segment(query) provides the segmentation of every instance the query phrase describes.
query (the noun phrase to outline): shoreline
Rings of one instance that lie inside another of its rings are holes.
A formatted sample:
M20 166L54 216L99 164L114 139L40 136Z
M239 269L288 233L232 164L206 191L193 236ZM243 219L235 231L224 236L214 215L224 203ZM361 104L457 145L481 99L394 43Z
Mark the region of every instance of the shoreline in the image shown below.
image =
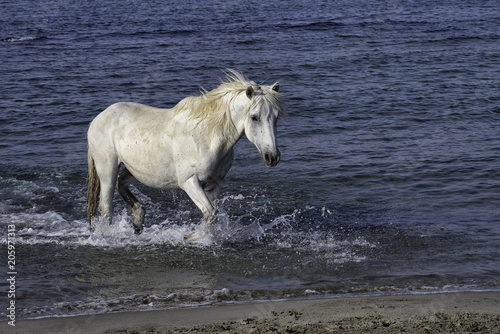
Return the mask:
M153 311L142 311L37 319L17 320L15 327L7 325L7 321L0 322L0 333L105 333L109 334L130 333L148 334L159 333L303 333L357 333L361 332L380 333L394 333L459 332L464 333L473 332L500 333L500 291L483 291L479 292L456 292L421 294L373 296L362 296L254 302Z

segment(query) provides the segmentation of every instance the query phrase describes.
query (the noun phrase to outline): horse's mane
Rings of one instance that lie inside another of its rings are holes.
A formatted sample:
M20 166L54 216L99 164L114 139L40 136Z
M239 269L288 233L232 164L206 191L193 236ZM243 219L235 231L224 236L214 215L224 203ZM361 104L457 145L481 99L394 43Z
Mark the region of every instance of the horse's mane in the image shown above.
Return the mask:
M234 70L229 69L225 72L226 76L226 81L221 82L220 86L209 92L203 90L202 95L186 97L182 100L173 108L176 113L189 112L189 117L195 119L199 119L199 124L204 120L204 125L208 133L215 137L229 137L233 135L236 129L231 119L230 106L233 99L241 93L246 91L247 87L252 86L254 90L262 92L258 97L252 99L252 104L249 104L248 112L253 104L258 103L262 98L280 111L280 115L284 115L284 109L279 98L279 94L275 91L266 86L260 86L254 82L247 79L240 73Z

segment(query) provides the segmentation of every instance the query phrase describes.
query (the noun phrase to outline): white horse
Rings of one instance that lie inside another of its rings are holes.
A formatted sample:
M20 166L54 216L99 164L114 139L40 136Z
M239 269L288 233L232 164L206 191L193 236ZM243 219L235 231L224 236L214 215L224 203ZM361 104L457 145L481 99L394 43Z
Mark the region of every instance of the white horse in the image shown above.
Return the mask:
M226 74L228 80L215 89L196 97L188 97L182 100L172 109L160 109L136 103L124 102L113 104L101 113L91 122L88 132L88 177L87 210L90 226L92 231L92 220L97 210L97 198L100 193L99 210L104 223L111 224L113 212L112 200L115 187L132 212L131 222L136 234L142 233L145 210L128 188L129 184L135 179L148 186L161 189L183 189L203 214L205 222L208 227L213 223L215 211L223 180L233 161L233 147L243 134L256 146L265 165L269 167L275 167L281 159L275 136L278 116L286 114L278 95L279 85L261 86L249 81L236 71L230 70ZM185 237L200 237L200 232Z

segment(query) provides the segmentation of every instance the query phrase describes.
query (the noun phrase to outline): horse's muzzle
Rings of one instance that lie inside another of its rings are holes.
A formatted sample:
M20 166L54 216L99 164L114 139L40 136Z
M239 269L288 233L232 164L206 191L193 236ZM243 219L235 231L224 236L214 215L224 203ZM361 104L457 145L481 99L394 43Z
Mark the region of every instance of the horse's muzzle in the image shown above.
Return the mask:
M267 167L274 167L279 163L280 159L280 151L278 150L277 149L276 153L267 152L261 156L264 163Z

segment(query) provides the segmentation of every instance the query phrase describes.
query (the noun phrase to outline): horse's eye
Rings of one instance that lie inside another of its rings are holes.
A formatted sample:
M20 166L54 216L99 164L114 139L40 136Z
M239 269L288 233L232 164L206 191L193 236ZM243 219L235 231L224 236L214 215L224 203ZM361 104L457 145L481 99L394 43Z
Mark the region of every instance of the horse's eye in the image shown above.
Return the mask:
M256 122L260 121L259 120L258 116L254 115L251 116L252 121Z

